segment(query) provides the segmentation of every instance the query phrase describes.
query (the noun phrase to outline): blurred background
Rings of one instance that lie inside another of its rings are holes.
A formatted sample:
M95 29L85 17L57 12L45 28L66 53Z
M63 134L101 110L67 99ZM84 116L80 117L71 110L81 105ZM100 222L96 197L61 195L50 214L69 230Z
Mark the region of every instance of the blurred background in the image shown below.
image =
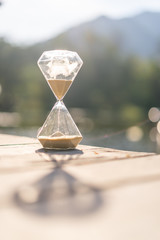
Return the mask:
M160 23L160 0L136 0L132 2L125 0L94 0L69 1L59 0L55 1L49 0L30 0L26 1L18 0L0 0L0 133L6 133L36 137L36 132L46 119L47 115L56 101L46 81L37 66L37 61L44 50L65 49L78 52L84 63L80 71L65 98L64 102L84 137L82 144L86 144L130 150L159 152L160 146Z

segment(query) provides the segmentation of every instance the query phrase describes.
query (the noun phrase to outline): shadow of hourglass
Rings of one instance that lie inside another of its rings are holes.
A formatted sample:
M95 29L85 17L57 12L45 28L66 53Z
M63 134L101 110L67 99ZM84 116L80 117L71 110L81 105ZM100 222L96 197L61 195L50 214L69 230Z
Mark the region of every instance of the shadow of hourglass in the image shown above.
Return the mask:
M14 194L14 201L22 210L39 215L47 216L56 215L81 215L91 213L97 210L103 203L100 190L81 182L77 179L68 173L63 169L63 164L71 159L75 159L78 154L83 154L83 152L79 150L73 150L67 151L67 159L66 157L66 153L51 151L47 151L43 149L38 149L37 153L47 157L53 162L56 166L50 173L43 177L30 184L26 184L25 186L19 188ZM61 160L57 160L55 158L59 156Z

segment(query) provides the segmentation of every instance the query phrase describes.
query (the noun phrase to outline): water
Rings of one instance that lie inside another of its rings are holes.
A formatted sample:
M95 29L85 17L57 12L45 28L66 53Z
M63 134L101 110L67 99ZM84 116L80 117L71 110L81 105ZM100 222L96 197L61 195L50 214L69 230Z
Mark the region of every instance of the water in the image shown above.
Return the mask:
M153 143L148 136L144 136L138 141L130 141L127 137L125 132L120 133L116 134L116 133L112 135L108 134L108 138L106 135L104 138L104 134L101 133L103 132L97 132L97 134L90 135L84 136L84 139L82 143L97 146L102 147L113 148L123 150L135 151L142 152L157 152L157 145L154 141Z

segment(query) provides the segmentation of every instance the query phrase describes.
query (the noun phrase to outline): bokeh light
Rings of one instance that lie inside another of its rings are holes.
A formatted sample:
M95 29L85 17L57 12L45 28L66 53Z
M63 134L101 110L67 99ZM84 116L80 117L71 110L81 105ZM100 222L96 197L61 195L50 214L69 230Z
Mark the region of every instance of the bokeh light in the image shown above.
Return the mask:
M136 126L132 126L134 127L131 127L127 130L126 135L126 136L129 141L136 142L141 140L143 136L143 132L141 128Z
M158 133L157 132L156 139L156 141L159 148L160 145L160 134Z
M150 140L153 142L156 142L157 130L157 129L158 128L155 127L151 128L151 129L149 133Z
M149 110L148 114L148 118L149 116L150 121L154 122L158 122L160 118L160 112L158 108L154 107L153 107Z
M160 120L157 124L157 130L160 135Z

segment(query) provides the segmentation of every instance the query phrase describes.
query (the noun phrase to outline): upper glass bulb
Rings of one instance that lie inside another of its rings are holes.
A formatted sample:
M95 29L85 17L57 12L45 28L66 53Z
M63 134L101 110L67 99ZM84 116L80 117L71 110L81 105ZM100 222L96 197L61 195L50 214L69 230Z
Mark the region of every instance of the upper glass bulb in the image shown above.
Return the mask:
M45 51L41 56L38 61L38 65L43 74L52 90L58 100L62 100L64 96L68 90L77 74L81 67L83 63L81 59L77 53L75 52L64 50L53 50L51 51Z
M41 56L38 61L38 65L46 79L47 80L59 80L57 79L64 80L71 80L73 81L78 72L81 67L83 63L81 59L77 53L75 52L64 50L53 50L51 51L45 51Z

